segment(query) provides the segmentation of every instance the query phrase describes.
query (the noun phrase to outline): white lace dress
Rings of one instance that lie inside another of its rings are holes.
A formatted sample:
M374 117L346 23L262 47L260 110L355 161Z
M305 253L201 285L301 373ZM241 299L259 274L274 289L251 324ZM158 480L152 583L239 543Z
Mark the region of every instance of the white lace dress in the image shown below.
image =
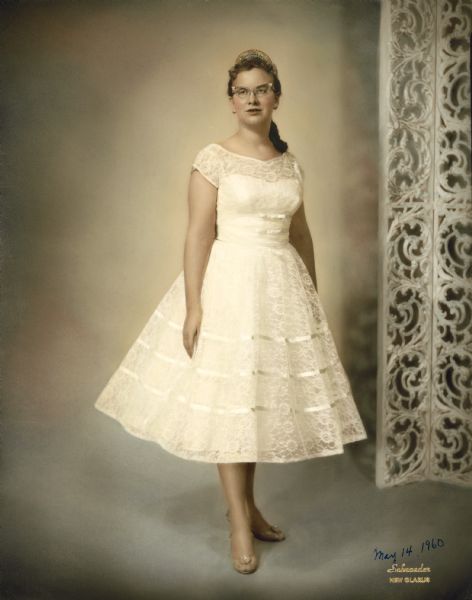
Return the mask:
M217 232L204 275L201 296L203 315L194 357L188 357L182 342L182 328L186 313L183 270L179 273L97 399L94 407L118 421L131 434L157 443L167 451L181 458L206 462L262 462L283 463L343 453L343 444L365 439L367 435L356 406L318 295L303 261L288 239L290 221L303 199L303 172L294 155L289 152L265 161L233 153L212 142L199 151L192 166L218 188L217 209Z

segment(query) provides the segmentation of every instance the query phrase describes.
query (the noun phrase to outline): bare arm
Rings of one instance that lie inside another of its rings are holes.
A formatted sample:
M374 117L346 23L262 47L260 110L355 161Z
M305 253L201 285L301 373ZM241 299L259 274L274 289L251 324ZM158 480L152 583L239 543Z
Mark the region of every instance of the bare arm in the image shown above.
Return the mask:
M183 332L183 342L188 354L192 356L195 337L199 332L202 313L201 298L201 293L204 275L215 236L217 188L210 183L200 172L195 170L191 173L188 192L188 223L184 249L184 270L185 294L187 314Z
M289 233L289 241L296 249L303 261L312 279L315 289L317 289L317 285L315 263L313 243L310 231L306 219L304 208L304 201L299 208L294 214L292 218Z

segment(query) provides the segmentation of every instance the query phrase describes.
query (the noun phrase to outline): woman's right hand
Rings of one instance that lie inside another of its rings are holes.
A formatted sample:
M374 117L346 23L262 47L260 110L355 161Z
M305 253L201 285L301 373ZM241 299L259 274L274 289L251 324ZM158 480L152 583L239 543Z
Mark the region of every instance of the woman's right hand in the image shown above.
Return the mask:
M200 331L200 327L202 318L202 310L201 306L197 306L188 310L186 316L183 327L183 344L186 351L191 359L193 355L195 346L197 342Z

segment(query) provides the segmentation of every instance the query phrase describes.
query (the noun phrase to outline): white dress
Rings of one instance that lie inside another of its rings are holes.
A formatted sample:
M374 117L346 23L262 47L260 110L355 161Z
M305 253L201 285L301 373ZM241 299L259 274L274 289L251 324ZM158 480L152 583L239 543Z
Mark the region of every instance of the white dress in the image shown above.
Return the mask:
M302 203L304 174L294 155L288 151L270 160L262 160L233 153L212 142L198 152L192 166L218 188L217 207L217 230L204 275L201 294L203 314L200 331L193 357L188 356L182 343L182 328L186 313L183 270L178 274L96 401L95 407L118 421L131 434L157 443L167 451L181 458L211 463L246 462L284 463L343 453L343 444L365 439L367 435L356 406L318 295L304 263L295 248L288 240L291 217Z

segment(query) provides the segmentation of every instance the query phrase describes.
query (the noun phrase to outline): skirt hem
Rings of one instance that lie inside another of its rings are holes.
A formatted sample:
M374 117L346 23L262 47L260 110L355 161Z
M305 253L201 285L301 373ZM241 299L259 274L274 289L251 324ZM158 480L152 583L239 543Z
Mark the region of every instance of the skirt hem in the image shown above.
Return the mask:
M250 462L282 464L298 462L315 458L321 458L344 453L344 445L360 441L365 440L369 437L364 433L343 438L342 445L332 449L328 449L318 452L301 455L292 458L278 457L265 458L264 456L260 457L245 457L240 455L231 457L214 459L209 457L205 458L195 456L192 452L185 453L175 449L171 444L161 438L157 439L131 427L123 422L114 414L108 411L102 406L94 405L97 410L110 417L120 424L123 429L128 433L139 439L155 443L167 452L181 459L208 464Z

